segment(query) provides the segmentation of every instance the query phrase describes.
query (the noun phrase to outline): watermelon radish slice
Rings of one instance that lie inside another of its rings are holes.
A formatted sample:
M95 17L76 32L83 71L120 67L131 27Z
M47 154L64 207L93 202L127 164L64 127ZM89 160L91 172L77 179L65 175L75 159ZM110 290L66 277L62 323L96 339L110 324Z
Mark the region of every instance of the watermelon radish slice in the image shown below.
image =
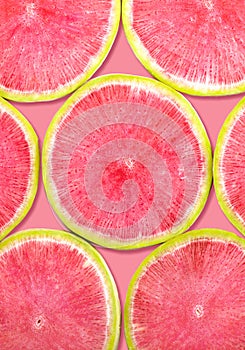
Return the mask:
M218 201L223 211L234 226L244 234L245 234L245 212L244 208L245 198L245 170L244 166L245 158L245 98L243 98L232 111L227 118L223 125L217 140L214 159L214 184Z
M120 18L120 0L78 0L74 1L66 0L2 0L0 8L0 30L1 34L0 41L0 94L9 99L20 101L52 100L70 93L87 80L101 64L108 53L116 35Z
M105 262L96 250L87 243L65 232L59 231L35 229L12 235L1 243L0 249L0 342L2 350L22 349L29 350L45 350L49 349L72 350L112 350L117 348L119 334L120 308L116 285Z
M98 244L113 248L123 249L136 248L158 243L170 236L184 231L193 223L203 208L209 191L211 179L211 156L210 145L204 128L196 113L186 99L176 92L160 83L147 78L124 75L108 75L93 80L87 83L68 100L53 119L45 137L43 152L43 179L48 199L58 216L69 229Z
M214 229L205 229L198 231L193 231L177 237L163 244L150 254L142 263L133 277L128 289L125 306L125 331L129 350L175 349L217 349L221 350L234 349L244 349L245 342L245 241L231 233Z
M195 95L221 95L236 94L245 91L245 35L244 26L245 18L244 3L239 0L170 0L166 1L150 0L123 0L122 17L126 36L134 52L143 65L158 79L180 91Z
M25 216L31 207L37 190L39 167L39 162L38 139L32 127L29 123L17 110L4 100L0 98L0 188L0 239L7 235Z

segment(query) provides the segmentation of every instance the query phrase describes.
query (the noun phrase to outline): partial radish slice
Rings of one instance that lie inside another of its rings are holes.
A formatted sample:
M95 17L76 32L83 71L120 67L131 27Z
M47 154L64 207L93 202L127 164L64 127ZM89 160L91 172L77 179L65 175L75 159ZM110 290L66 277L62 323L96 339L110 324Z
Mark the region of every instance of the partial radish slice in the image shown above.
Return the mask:
M39 162L38 139L32 127L29 123L17 110L4 100L0 98L0 188L0 239L7 235L26 215L31 207L37 191L39 168Z
M227 118L223 125L217 140L214 159L214 183L218 201L223 211L234 226L245 235L245 168L244 164L245 160L245 98L243 98L232 111Z
M125 306L125 331L129 350L176 349L182 350L191 349L241 349L245 347L245 241L233 234L225 231L210 229L194 231L179 236L163 244L150 254L142 263L133 277L128 289Z
M43 152L43 179L49 201L57 214L69 229L96 243L109 247L123 249L135 248L155 244L186 230L195 220L203 208L208 195L211 179L211 153L209 141L203 126L195 111L185 98L171 89L153 80L141 77L122 75L101 76L89 82L72 96L64 105L54 118L47 132Z
M155 77L178 90L195 95L221 95L236 94L245 91L245 35L244 26L245 18L244 3L239 0L169 0L165 1L151 0L123 0L122 17L127 38L133 50L140 61Z
M0 54L0 94L9 99L20 101L52 100L65 95L73 91L90 77L102 63L109 51L116 35L120 18L120 0L78 0L74 1L66 0L0 0L0 43L1 47Z
M2 350L22 349L31 350L65 349L74 350L112 350L117 349L119 335L120 313L120 306L115 283L106 264L98 252L87 243L65 232L42 229L34 229L13 235L2 242L0 246L0 342Z

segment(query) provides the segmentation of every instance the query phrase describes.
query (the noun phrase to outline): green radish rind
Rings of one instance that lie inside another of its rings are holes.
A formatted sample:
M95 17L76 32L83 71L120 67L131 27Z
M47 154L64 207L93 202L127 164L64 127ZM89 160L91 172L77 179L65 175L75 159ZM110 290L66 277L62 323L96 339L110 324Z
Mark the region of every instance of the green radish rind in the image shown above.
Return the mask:
M207 200L212 180L212 154L210 142L205 129L198 115L188 100L175 90L153 79L139 76L120 74L110 74L95 78L85 84L70 97L56 114L52 120L49 126L44 139L42 157L43 181L48 200L57 216L65 225L71 231L99 245L114 249L124 250L140 248L161 243L166 240L187 230L193 224L200 214ZM178 103L189 118L190 123L193 128L193 132L196 136L199 142L206 164L206 172L203 180L203 184L200 190L200 197L195 204L186 220L174 230L163 236L159 236L134 242L122 242L100 236L92 231L78 225L72 222L63 214L62 209L58 202L58 197L55 197L55 191L52 180L49 176L48 169L50 165L49 155L52 150L57 127L63 118L68 115L78 100L86 96L103 86L115 83L132 85L153 89L162 96L166 96L171 99L174 103Z
M231 85L229 88L223 89L221 85L216 87L210 88L203 84L193 83L191 87L189 81L183 82L179 81L175 82L175 80L168 77L168 75L163 72L161 68L158 64L154 62L152 58L145 48L141 40L136 33L133 28L132 23L133 18L132 11L133 0L122 0L122 21L126 37L134 53L137 58L142 64L155 78L169 86L177 90L190 95L203 96L219 96L228 95L239 94L245 91L245 81L243 80L240 84L235 86Z
M93 62L87 70L79 76L72 81L74 82L69 82L56 90L56 91L51 90L44 93L34 92L22 92L13 90L0 87L0 96L10 100L21 102L34 102L49 101L57 99L65 96L73 92L89 79L97 70L102 64L108 55L116 37L118 30L120 22L121 10L121 0L114 0L114 4L112 20L111 29L105 42L101 50L97 55Z
M214 153L213 166L213 172L214 186L218 202L223 212L229 220L241 233L245 234L245 228L234 211L233 211L226 194L224 189L223 182L223 176L221 172L221 167L222 159L225 149L227 140L232 129L235 123L239 117L240 112L245 109L245 97L243 97L231 112L226 119L222 127L218 136Z
M39 167L39 151L38 138L33 128L26 118L15 108L9 103L0 97L0 106L1 110L6 111L15 121L19 126L23 132L25 136L29 146L31 166L29 182L29 186L27 192L23 205L17 211L15 216L8 225L7 224L1 233L1 239L5 237L9 233L22 221L29 211L32 206L33 202L35 198L38 187Z
M140 278L151 264L159 258L165 254L173 252L177 248L183 247L193 241L196 241L200 239L204 239L216 241L227 242L232 242L236 244L241 247L245 252L245 240L230 232L224 230L216 229L210 228L212 229L203 229L190 231L176 237L162 244L147 256L139 266L133 276L131 280L127 291L124 309L124 324L125 336L128 347L129 350L139 350L136 345L133 337L133 333L131 325L131 310L133 306L133 299L135 291L137 287L138 282Z
M107 344L104 350L116 350L118 346L120 331L120 324L121 310L117 287L113 277L106 262L97 250L92 246L81 238L64 231L49 229L30 229L18 232L8 237L0 243L0 256L13 248L23 244L29 241L53 241L71 245L73 246L79 251L86 254L103 276L103 277L106 282L106 287L108 295L108 299L110 302L110 314L111 318L110 333L108 337Z

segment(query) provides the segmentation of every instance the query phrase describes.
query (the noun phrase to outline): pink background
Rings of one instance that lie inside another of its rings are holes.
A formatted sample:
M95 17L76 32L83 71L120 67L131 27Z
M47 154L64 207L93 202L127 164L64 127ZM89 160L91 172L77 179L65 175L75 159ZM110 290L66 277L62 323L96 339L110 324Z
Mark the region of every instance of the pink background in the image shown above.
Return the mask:
M205 126L211 141L212 147L214 149L218 133L227 115L243 96L241 95L225 97L198 97L186 96L197 111ZM116 281L118 288L121 301L122 310L128 285L133 274L140 263L155 247L151 247L138 250L125 252L115 251L103 248L98 249L108 264ZM126 73L151 77L150 75L137 60L127 42L125 36L121 27L112 49L104 63L96 73L95 76L110 73ZM39 138L39 144L41 149L46 130L52 118L56 112L66 100L66 97L55 101L47 102L26 104L22 103L12 103L16 108L20 110L33 126ZM33 206L24 221L14 230L17 231L29 228L44 228L63 229L62 225L54 215L47 201L40 175L40 179L38 192ZM236 229L230 224L219 207L212 187L211 192L206 205L201 215L191 228L193 229L209 227L224 229L237 233ZM123 316L122 319L122 329L119 347L118 350L126 350L127 346L125 341L123 327Z

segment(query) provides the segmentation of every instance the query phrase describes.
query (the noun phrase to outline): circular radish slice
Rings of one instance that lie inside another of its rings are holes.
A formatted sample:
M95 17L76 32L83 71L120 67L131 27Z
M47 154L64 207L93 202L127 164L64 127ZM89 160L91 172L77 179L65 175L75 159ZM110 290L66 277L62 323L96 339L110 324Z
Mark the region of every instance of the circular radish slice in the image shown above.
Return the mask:
M137 270L129 286L125 306L125 327L126 337L129 349L134 350L169 349L218 349L222 350L243 348L245 344L245 241L230 233L219 230L207 230L193 231L177 237L163 244L148 256Z
M0 239L5 236L23 219L29 210L33 202L37 190L39 167L38 139L33 129L26 119L14 108L8 103L2 99L0 99L0 186Z
M25 231L10 237L1 243L0 248L0 341L2 350L20 349L33 350L53 349L86 350L102 349L112 350L117 348L119 334L120 310L117 289L107 266L97 251L87 243L62 231L42 230Z
M245 213L244 209L245 197L245 168L244 166L245 156L245 99L244 97L233 110L225 121L218 137L215 151L214 164L214 184L218 201L223 211L234 226L244 234L245 234Z
M55 211L68 228L94 242L113 248L135 248L152 244L162 241L168 236L184 231L194 222L204 205L208 194L211 178L211 158L209 142L203 126L193 108L182 96L161 84L150 79L139 77L118 75L100 77L88 83L71 97L56 115L48 130L44 144L43 157L43 178L48 198Z
M82 0L71 1L67 0L21 0L17 2L13 0L0 0L0 29L1 33L0 42L1 47L0 54L0 92L5 98L21 101L51 100L65 95L74 90L89 78L101 64L109 51L117 32L120 16L120 0L114 0Z
M196 95L224 95L240 93L245 90L245 48L244 44L245 38L244 24L245 18L244 4L239 0L232 1L226 0L170 0L166 1L132 0L123 0L123 8L122 13L125 32L128 40L138 58L142 63L156 78L181 91Z

